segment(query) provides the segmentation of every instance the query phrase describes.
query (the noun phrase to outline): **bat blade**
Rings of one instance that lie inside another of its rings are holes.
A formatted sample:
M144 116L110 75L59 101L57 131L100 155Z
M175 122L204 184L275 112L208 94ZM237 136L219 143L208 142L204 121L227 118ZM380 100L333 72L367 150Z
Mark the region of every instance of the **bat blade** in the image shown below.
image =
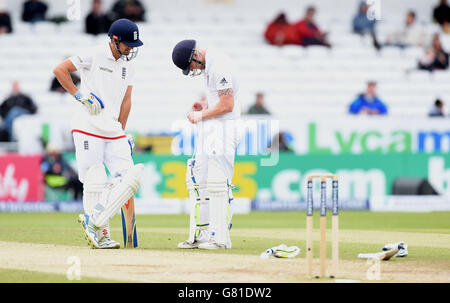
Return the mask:
M137 247L138 245L136 227L135 217L134 198L132 198L121 208L122 222L123 231L124 247L126 248Z

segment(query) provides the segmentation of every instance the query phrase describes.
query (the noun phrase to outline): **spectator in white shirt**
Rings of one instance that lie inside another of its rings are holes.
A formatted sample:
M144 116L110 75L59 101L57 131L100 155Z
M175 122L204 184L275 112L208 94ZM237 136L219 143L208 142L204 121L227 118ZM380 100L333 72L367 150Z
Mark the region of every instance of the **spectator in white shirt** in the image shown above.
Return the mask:
M410 46L417 46L421 47L424 46L427 40L427 32L423 25L416 21L416 15L414 11L408 11L406 18L405 25L403 29L394 32L387 37L386 46L395 46L403 48Z

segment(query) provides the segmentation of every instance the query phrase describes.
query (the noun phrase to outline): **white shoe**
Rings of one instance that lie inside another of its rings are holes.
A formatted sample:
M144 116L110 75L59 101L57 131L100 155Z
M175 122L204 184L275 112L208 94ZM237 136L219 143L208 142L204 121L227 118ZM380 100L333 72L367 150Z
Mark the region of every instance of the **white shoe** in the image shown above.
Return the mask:
M226 249L226 246L222 244L220 245L215 241L214 240L210 240L210 241L202 243L199 244L198 248L200 249L213 250L222 249Z
M194 241L191 241L187 240L183 242L178 243L177 247L181 249L193 249L198 248L198 246L202 243L208 242L208 241L210 238L209 232L206 230L201 230L198 235L199 236L195 237Z
M198 247L200 244L201 243L197 241L191 242L187 240L179 243L178 243L177 247L181 249L193 249L198 248Z
M100 248L98 242L97 233L99 229L92 223L89 216L85 214L80 214L78 217L78 221L80 224L83 230L85 237L86 241L87 240L90 247L95 249Z
M120 243L111 239L110 234L109 221L103 228L99 229L99 230L97 234L98 238L98 242L100 249L119 249L120 247Z
M120 247L120 243L111 239L108 237L102 237L98 242L99 248L102 249L119 249Z

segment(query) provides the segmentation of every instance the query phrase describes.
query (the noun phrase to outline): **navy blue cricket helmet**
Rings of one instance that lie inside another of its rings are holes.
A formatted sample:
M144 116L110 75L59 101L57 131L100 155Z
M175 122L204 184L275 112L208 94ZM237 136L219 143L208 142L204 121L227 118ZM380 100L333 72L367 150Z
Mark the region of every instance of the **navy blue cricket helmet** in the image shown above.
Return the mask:
M172 53L172 58L173 62L177 67L181 69L184 75L188 75L190 71L190 66L192 61L196 46L196 40L183 40L178 43L175 46Z
M123 18L124 19L119 19L112 23L108 33L109 37L117 39L118 42L121 42L130 47L138 47L143 45L143 42L139 38L139 29L135 23L127 19Z

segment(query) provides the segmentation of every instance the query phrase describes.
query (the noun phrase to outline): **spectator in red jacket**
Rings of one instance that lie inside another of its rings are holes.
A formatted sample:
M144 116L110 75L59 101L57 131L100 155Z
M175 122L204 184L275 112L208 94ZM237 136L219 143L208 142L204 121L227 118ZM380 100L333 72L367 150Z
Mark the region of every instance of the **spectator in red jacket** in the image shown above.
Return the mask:
M326 37L327 33L321 31L317 25L314 20L316 10L313 6L307 7L305 18L297 23L295 25L298 31L301 46L320 45L328 47L332 46L326 41Z
M267 42L271 43L269 44L280 46L288 44L295 44L299 45L300 41L297 29L294 24L289 23L284 13L280 13L272 22L270 22L265 31L264 36Z

